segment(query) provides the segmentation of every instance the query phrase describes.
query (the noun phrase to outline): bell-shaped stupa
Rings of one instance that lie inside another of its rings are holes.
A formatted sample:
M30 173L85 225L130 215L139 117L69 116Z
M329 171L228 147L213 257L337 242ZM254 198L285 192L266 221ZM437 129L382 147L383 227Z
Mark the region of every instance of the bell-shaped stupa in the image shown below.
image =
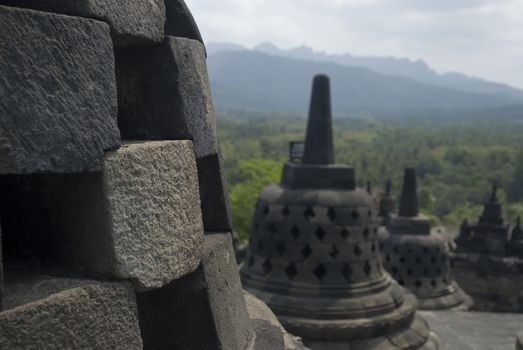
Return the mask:
M306 345L313 349L438 349L438 342L430 332L426 322L416 314L416 298L399 286L382 267L377 239L378 213L371 197L365 189L356 188L353 168L346 165L334 165L334 159L329 78L320 74L314 80L304 151L301 162L286 162L280 185L271 185L262 190L253 217L251 238L246 261L241 271L244 287L267 303L279 318L288 331L303 338Z
M398 282L417 296L420 309L431 310L456 309L467 309L472 303L472 299L457 285L451 274L448 244L443 236L432 230L429 219L420 213L418 208L416 172L414 168L406 168L400 202L398 215L392 215L387 225L387 230L380 234L381 252L384 265L386 269Z

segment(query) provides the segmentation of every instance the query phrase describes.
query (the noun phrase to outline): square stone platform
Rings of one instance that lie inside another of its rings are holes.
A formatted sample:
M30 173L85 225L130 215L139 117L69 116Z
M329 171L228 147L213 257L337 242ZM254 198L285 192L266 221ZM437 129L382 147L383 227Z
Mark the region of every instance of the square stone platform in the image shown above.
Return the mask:
M428 322L432 331L437 334L441 342L445 345L447 350L515 350L516 337L523 327L523 314L497 313L469 312L435 311L422 311L421 314Z

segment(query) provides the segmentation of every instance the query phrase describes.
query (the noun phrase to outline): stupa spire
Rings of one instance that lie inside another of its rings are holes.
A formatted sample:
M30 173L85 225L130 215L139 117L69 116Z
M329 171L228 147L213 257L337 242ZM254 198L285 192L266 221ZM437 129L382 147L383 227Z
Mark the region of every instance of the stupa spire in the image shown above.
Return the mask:
M408 217L414 217L418 216L419 212L417 197L417 186L416 169L412 167L406 167L405 170L402 191L400 201L399 212L399 216Z
M516 224L512 232L512 241L516 242L521 241L523 241L523 230L521 226L521 220L519 215L517 218Z
M496 185L492 185L492 189L491 196L489 201L492 202L497 202L497 187Z
M330 83L328 75L315 75L313 82L309 113L303 158L303 164L311 164L326 165L334 163L334 154L330 91Z
M390 179L386 181L385 191L385 195L388 196L392 195L391 194L391 190L392 186L391 181Z

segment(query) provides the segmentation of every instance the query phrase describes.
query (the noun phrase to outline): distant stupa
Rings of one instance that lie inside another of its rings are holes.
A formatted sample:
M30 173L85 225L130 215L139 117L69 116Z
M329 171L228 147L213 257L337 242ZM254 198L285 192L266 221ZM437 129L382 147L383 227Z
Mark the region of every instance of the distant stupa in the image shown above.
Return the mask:
M472 299L457 285L451 274L449 255L449 249L442 235L431 231L431 225L429 219L418 212L416 169L407 167L405 171L398 215L391 215L386 231L380 234L380 242L382 246L382 257L385 267L398 282L416 295L418 299L420 309L431 310L452 309L456 308L465 309L472 305Z
M390 180L387 180L385 187L385 191L381 195L379 201L379 216L382 220L382 225L385 225L390 214L394 214L396 211L396 201L392 194L392 185Z
M416 312L416 301L413 295L407 293L382 269L377 238L379 218L372 198L365 189L356 188L353 167L334 164L334 157L329 78L322 74L314 78L308 125L302 162L287 162L284 167L280 185L271 185L262 190L253 216L251 237L247 258L241 272L244 287L269 305L288 331L303 338L306 345L314 350L327 349L439 349L438 342L430 332L427 324Z
M507 244L507 255L520 258L523 258L523 230L521 224L521 220L519 216L517 217L516 223L512 231L510 240Z
M485 204L483 211L477 223L466 230L462 227L458 239L456 240L458 252L463 253L472 253L504 257L507 253L507 245L509 241L509 226L505 224L502 214L502 207L497 198L497 186L493 185L490 197Z

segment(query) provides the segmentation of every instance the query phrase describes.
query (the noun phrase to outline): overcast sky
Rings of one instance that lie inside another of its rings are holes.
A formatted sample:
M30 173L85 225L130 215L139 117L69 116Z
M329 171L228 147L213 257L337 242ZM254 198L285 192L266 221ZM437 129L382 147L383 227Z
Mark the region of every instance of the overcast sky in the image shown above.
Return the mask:
M218 0L185 0L191 9L206 42L230 42L252 46L267 40L285 49L304 44L317 50L332 53L349 53L357 55L408 57L412 59L422 59L439 72L456 71L490 80L503 82L523 89L523 0Z

